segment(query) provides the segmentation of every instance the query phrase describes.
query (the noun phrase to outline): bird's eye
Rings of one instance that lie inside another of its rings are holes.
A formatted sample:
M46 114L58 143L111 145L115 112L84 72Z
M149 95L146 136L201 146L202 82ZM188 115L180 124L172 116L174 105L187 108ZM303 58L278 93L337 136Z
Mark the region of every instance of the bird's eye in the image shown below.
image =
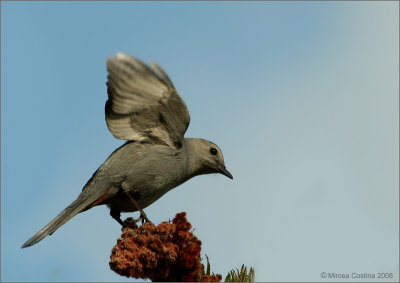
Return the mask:
M212 147L210 148L210 152L212 155L216 155L218 151L216 151L218 150Z

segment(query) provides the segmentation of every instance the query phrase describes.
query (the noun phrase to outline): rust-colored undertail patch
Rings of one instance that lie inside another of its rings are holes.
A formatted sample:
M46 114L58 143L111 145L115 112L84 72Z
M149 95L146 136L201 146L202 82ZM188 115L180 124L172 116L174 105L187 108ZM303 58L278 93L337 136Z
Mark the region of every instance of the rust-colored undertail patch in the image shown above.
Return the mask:
M83 208L82 212L87 210L95 206L103 204L103 203L106 199L108 195L108 194L112 187L111 187L109 188L108 188L106 192L98 199L84 209Z

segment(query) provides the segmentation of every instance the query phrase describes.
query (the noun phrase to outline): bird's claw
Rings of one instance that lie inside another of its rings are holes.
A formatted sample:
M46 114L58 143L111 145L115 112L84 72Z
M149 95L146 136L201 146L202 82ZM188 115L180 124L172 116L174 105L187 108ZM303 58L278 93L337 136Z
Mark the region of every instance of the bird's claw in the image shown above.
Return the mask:
M147 217L147 215L145 213L140 207L136 200L132 197L130 193L128 191L127 195L135 206L136 206L137 210L140 211L140 216L136 221L135 219L135 223L139 222L141 219L142 223L143 224L144 224L144 220L146 220L146 222L151 222Z
M141 221L143 226L145 220L147 222L151 222L147 217L147 216L143 210L142 211L141 209L140 214L139 218L138 218L134 220L136 224L137 223L140 221Z

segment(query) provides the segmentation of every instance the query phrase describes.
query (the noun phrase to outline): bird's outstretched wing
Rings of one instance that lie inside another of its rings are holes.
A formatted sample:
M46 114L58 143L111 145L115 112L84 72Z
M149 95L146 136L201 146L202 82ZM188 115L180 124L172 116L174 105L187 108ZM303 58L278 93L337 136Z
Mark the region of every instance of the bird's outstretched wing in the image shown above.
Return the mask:
M164 70L156 64L147 65L139 60L129 55L122 53L118 53L115 57L108 58L107 62L108 78L108 99L105 106L105 113L107 125L112 134L117 138L120 139L162 144L168 146L178 148L182 146L182 140L190 121L189 113L183 100L175 89L170 79Z

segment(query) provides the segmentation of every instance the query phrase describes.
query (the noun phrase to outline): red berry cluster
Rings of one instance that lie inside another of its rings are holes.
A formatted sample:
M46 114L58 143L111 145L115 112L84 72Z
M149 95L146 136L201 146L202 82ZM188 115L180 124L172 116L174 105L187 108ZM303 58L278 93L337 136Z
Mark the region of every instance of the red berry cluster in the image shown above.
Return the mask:
M192 282L196 281L211 282L218 282L222 279L221 275L202 275L204 268L200 261L201 241L189 231L192 225L187 221L185 211L177 214L171 223L167 222L163 222L157 226L148 221L139 228L130 217L125 222L127 228L122 228L122 236L118 239L117 244L112 250L110 265L111 269L117 273L124 276L144 279L148 278L153 281L181 281Z

